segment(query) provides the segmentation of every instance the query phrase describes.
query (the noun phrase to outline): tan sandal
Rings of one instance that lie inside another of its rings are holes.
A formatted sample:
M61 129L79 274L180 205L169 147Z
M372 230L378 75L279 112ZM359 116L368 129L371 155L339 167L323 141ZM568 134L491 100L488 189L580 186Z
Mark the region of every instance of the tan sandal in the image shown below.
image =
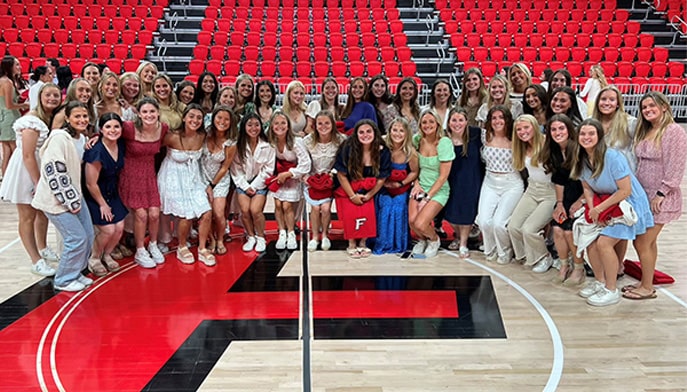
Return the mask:
M107 275L108 271L102 263L100 259L96 257L91 257L88 261L88 268L95 276L100 277Z
M193 255L188 248L189 247L179 247L176 252L176 255L180 262L184 263L185 264L192 264L196 261Z
M119 270L120 266L111 256L106 254L107 255L104 255L102 260L105 264L106 268L111 272L115 272Z
M586 274L582 273L577 279L572 278L572 271L571 274L563 283L564 286L576 286L580 285L585 282L586 278ZM573 271L578 271L580 270L585 271L584 264L582 263L579 264L575 263L573 265Z
M360 252L359 252L358 248L347 248L347 255L351 258L355 259L359 259L361 256Z
M198 257L200 261L204 264L208 266L214 266L216 265L216 261L215 257L209 249L199 249L198 253Z
M221 241L219 241L216 246L216 254L221 255L223 255L227 253L227 250L223 242Z

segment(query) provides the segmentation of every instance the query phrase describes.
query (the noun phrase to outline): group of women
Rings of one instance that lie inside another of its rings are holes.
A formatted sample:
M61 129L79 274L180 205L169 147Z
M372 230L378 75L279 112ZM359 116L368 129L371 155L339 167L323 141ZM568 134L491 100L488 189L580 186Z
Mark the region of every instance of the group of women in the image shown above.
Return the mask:
M330 250L331 205L335 200L350 258L365 258L371 254L402 253L412 247L414 257L434 257L440 249L443 219L452 226L456 237L447 247L468 258L468 236L475 223L481 228L486 259L501 264L519 262L541 273L557 265L556 281L571 286L584 282L583 253L594 270L595 280L579 292L592 305L608 305L621 299L615 281L628 240L634 240L645 274L639 285L624 287L624 297L640 299L656 296L651 281L656 260L656 239L662 225L681 216L680 186L687 148L683 129L675 124L667 101L660 93L648 93L641 99L641 117L638 121L624 113L621 93L613 86L601 87L589 118L570 85L571 77L564 69L553 73L547 89L533 83L529 71L522 63L513 65L506 76L494 76L486 86L479 69L468 70L456 105L451 85L443 79L433 83L429 106L419 108L417 81L403 78L392 95L385 76L351 79L346 104L340 105L337 81L329 77L321 84L320 97L306 105L306 86L295 80L286 87L281 108L276 106L277 90L269 80L254 81L250 75L239 75L235 85L221 88L214 74L203 73L196 84L185 82L175 85L151 63L142 62L137 72L118 76L90 62L64 92L48 81L39 88L36 109L10 123L22 152L10 158L0 197L18 205L20 237L33 263L33 272L54 277L57 289L79 291L93 282L79 272L87 266L97 277L119 269L118 259L133 254L135 262L147 269L161 264L174 236L178 242L176 256L181 263L215 265L215 255L225 253L228 211L245 230L244 252L266 250L264 206L268 197L273 197L278 233L275 249L297 249L296 220L308 204L312 233L307 250ZM7 112L21 107L11 97L21 89L16 59L5 57L0 82ZM64 237L64 249L57 270L51 265L44 237L49 219ZM188 247L195 221L198 235L197 257ZM560 259L555 261L544 242L550 232ZM121 243L123 232L132 232L135 252ZM608 215L620 208L628 216ZM573 219L586 209L586 219Z

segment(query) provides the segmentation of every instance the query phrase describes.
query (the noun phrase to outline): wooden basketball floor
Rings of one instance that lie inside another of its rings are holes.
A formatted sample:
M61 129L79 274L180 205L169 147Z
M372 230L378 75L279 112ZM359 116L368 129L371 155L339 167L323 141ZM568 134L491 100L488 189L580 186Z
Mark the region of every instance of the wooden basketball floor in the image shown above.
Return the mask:
M183 265L170 253L165 264L154 270L144 270L127 261L121 271L96 280L94 286L79 294L55 293L50 280L29 273L29 262L17 236L15 207L0 203L0 390L7 391L327 391L379 392L384 391L687 391L687 266L687 215L665 228L659 240L659 269L675 277L677 283L659 288L657 299L640 301L622 300L617 306L591 308L572 289L550 283L555 271L537 275L520 266L489 263L475 250L467 261L446 250L432 260L401 260L396 254L352 261L344 255L344 241L334 241L335 250L308 253L275 251L276 231L268 234L268 251L261 255L241 252L239 238L228 243L229 254L218 257L218 266ZM625 275L618 285L635 281ZM631 246L627 258L637 258ZM687 194L687 181L683 180L683 193Z

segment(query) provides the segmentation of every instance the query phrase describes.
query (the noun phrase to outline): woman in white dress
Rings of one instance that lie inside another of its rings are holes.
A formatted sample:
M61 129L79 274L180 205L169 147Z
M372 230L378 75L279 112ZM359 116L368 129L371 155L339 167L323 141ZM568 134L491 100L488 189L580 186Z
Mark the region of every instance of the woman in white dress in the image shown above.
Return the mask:
M59 87L51 83L46 83L40 88L38 96L39 101L35 109L17 120L13 125L13 129L16 134L17 148L21 153L13 153L8 163L6 175L0 186L0 199L16 204L19 216L18 223L19 237L32 262L31 272L43 276L53 276L56 271L48 262L58 262L58 257L53 250L47 247L47 235L48 219L42 212L32 207L31 203L40 175L40 164L39 151L49 134L49 129L47 124L51 123L53 110L61 105L61 93Z
M308 243L308 251L315 251L319 243L318 236L321 231L321 248L324 252L330 249L331 243L328 237L329 225L331 221L331 208L333 196L323 198L311 196L308 182L311 177L328 175L332 180L333 189L333 168L338 147L346 140L345 136L337 131L335 118L332 112L325 110L318 113L315 117L315 131L304 138L304 143L310 155L312 164L309 175L304 179L306 183L304 191L304 198L311 208L310 217L312 238Z
M306 112L307 108L305 101L305 87L301 81L293 81L288 84L284 97L284 101L282 109L284 114L288 115L291 125L291 130L294 135L304 137L307 124Z
M230 165L233 160L236 149L237 130L235 116L227 106L218 106L212 113L211 125L208 129L208 134L202 151L201 166L206 181L211 185L213 197L212 201L213 223L209 249L221 255L227 252L223 239L226 227L225 210L231 182L229 171Z
M200 261L209 266L215 265L215 258L211 251L206 247L211 221L211 212L212 187L204 178L201 172L200 161L206 136L202 127L204 114L199 104L190 104L183 113L182 126L178 132L170 132L165 135L164 143L167 147L167 154L161 165L158 175L158 184L161 200L161 209L164 214L172 215L179 218L178 225L178 237L179 243L176 254L178 259L185 264L191 264L195 262L195 258L186 245L193 219L199 219L199 238L198 257Z
M276 249L284 249L295 250L298 246L295 231L295 215L298 203L302 200L303 189L301 179L310 172L311 166L310 157L301 137L294 135L288 116L283 111L276 111L272 116L267 134L270 143L276 151L276 174L273 180L277 186L269 186L273 192L275 207L275 216L278 224L279 234Z

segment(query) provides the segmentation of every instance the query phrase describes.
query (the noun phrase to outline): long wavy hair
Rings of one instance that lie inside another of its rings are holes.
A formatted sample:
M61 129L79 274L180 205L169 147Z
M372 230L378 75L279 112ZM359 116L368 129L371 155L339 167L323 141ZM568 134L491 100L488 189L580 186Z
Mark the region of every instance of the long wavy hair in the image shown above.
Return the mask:
M319 143L321 143L320 135L317 129L317 119L321 117L327 118L331 125L331 142L338 148L341 143L345 140L345 137L337 131L336 124L336 120L333 113L328 110L322 110L316 114L315 119L315 129L310 139L310 143L309 147L313 148Z
M505 89L504 96L504 101L499 105L503 105L509 108L512 107L510 96L512 89L510 83L506 77L501 75L494 75L490 81L487 87L488 96L487 99L487 107L491 108L496 105L497 105L494 101L490 91L493 84L497 82L502 83Z
M400 92L404 84L412 84L414 91L414 93L410 100L409 105L410 103L411 112L415 118L420 118L420 109L419 105L417 101L419 93L417 82L412 77L406 77L401 80L397 86L396 92L393 102L397 109L399 114L401 113L403 103Z
M277 94L276 93L276 89L273 83L269 80L263 79L256 84L254 88L254 103L256 110L262 106L262 102L259 96L259 91L261 86L267 86L271 93L271 97L267 105L271 108L273 107L276 101Z
M570 170L572 158L577 140L577 133L571 120L564 114L556 114L547 121L546 128L546 138L541 158L546 173L551 173L562 168ZM568 140L566 146L564 155L559 144L553 140L551 133L551 127L554 122L560 122L564 124L568 133Z
M160 106L157 100L149 96L145 96L135 103L136 109L139 114L141 109L144 105L148 104L153 106L157 109L158 113L158 121L159 123L160 110ZM134 124L136 129L140 131L143 126L142 120L140 116L136 116L134 120Z
M85 109L88 113L88 107L83 103L77 100L78 101L72 101L67 104L65 108L65 121L62 127L73 137L77 136L78 132L67 120L68 118L75 109L80 108Z
M258 113L253 111L246 113L242 118L239 127L237 142L237 158L242 165L245 161L246 154L248 150L247 148L249 140L246 130L246 125L248 121L252 119L256 119L259 123L261 129L263 128L261 119ZM259 132L258 137L260 139L267 142L267 138L263 132Z
M534 110L527 102L526 96L527 94L527 90L531 89L534 90L535 94L540 101L542 110L543 109L545 113L549 105L549 101L546 89L538 84L531 84L526 87L523 96L522 104L523 108L523 113L526 114L535 115Z
M201 105L207 94L202 88L202 83L206 77L210 77L214 82L215 86L213 90L210 94L210 98L213 106L217 103L218 94L219 90L219 84L217 78L213 73L206 71L201 74L198 79L197 83L195 87L194 96L192 102Z
M565 86L555 88L550 96L549 104L547 106L547 112L546 117L548 118L552 117L555 113L553 112L552 105L555 95L559 93L563 93L567 95L570 101L570 107L565 114L577 125L581 123L583 119L582 119L577 101L577 97L574 90L570 87Z
M672 109L665 95L659 92L653 91L649 91L643 95L639 102L640 116L635 131L635 145L645 139L652 127L652 125L649 121L645 120L643 115L641 115L641 107L643 102L648 99L652 99L660 108L665 109L662 116L654 141L656 146L660 146L663 135L668 125L675 122L673 115Z
M437 89L439 85L444 84L448 86L449 90L449 99L447 103L447 108L451 108L454 104L455 99L453 93L453 88L447 79L437 79L432 85L430 95L430 102L429 106L433 108L436 106L436 99L435 94Z
M576 129L578 138L582 127L587 126L591 126L596 129L598 141L592 152L593 158L593 165L586 150L579 143L575 143L575 145L572 156L571 169L571 178L576 180L580 178L584 168L590 169L592 173L591 178L597 178L603 172L604 166L604 160L607 147L604 141L604 132L602 124L597 120L592 118L588 118L581 123Z
M602 88L597 96L592 115L592 118L599 120L601 122L604 115L600 112L599 107L601 100L601 96L609 90L615 94L618 105L615 112L611 116L611 120L605 136L604 140L608 146L621 149L625 149L630 147L632 143L632 138L629 131L629 116L625 111L622 93L613 85Z
M352 94L352 86L358 82L362 82L364 91L361 101L367 101L368 96L369 92L369 87L367 81L362 77L353 77L350 82L347 95L347 101L345 106L341 114L341 118L345 119L351 114L356 103L354 98Z
M459 106L456 106L450 110L448 114L447 128L447 132L450 136L453 131L451 130L450 125L451 118L455 115L459 115L464 117L466 122L465 128L460 138L463 145L461 156L466 157L468 154L468 145L470 138L470 133L468 121L468 115L467 111L463 108Z
M512 114L509 108L503 105L497 105L489 109L485 123L486 135L486 141L489 142L494 138L495 131L493 130L492 123L492 117L495 112L499 112L503 113L505 122L505 128L504 132L508 140L512 140L513 120Z
M278 117L284 117L287 123L286 142L286 147L289 151L293 149L295 136L293 135L291 120L285 112L281 110L276 110L270 118L269 125L267 132L267 139L270 144L276 149L278 145L278 136L274 132L274 120Z
M226 132L226 136L228 140L236 141L238 135L237 120L237 116L229 107L222 105L215 107L212 113L210 125L207 128L207 133L209 138L215 139L217 135L217 129L215 125L215 119L220 112L225 112L229 114L230 120L230 124L229 128Z
M533 137L530 143L531 151L531 156L530 161L533 166L539 166L543 161L541 157L544 146L544 136L540 131L540 127L538 122L534 116L528 114L524 114L517 117L514 121L512 142L513 162L513 168L517 171L522 171L525 167L528 145L518 137L516 132L517 124L522 123L527 123L532 127Z
M399 124L403 128L405 137L403 142L400 148L406 157L406 161L410 159L416 152L412 142L413 136L411 128L409 122L405 118L401 117L397 117L391 121L389 128L389 132L384 136L384 140L387 147L392 151L394 150L394 143L391 137L391 130L395 124Z
M479 77L479 81L480 85L477 91L477 95L479 98L479 103L478 107L487 101L488 96L488 92L486 86L484 82L484 78L482 72L477 68L469 68L465 73L462 80L461 93L458 99L458 105L464 108L468 106L468 102L470 93L468 91L465 86L467 79L470 75L476 75Z
M376 123L367 119L363 119L356 124L352 136L348 138L344 146L350 147L347 165L348 169L348 173L352 180L363 179L363 147L357 135L361 126L366 125L372 127L375 135L370 147L370 154L372 170L375 177L379 174L380 159L383 142L380 131Z

